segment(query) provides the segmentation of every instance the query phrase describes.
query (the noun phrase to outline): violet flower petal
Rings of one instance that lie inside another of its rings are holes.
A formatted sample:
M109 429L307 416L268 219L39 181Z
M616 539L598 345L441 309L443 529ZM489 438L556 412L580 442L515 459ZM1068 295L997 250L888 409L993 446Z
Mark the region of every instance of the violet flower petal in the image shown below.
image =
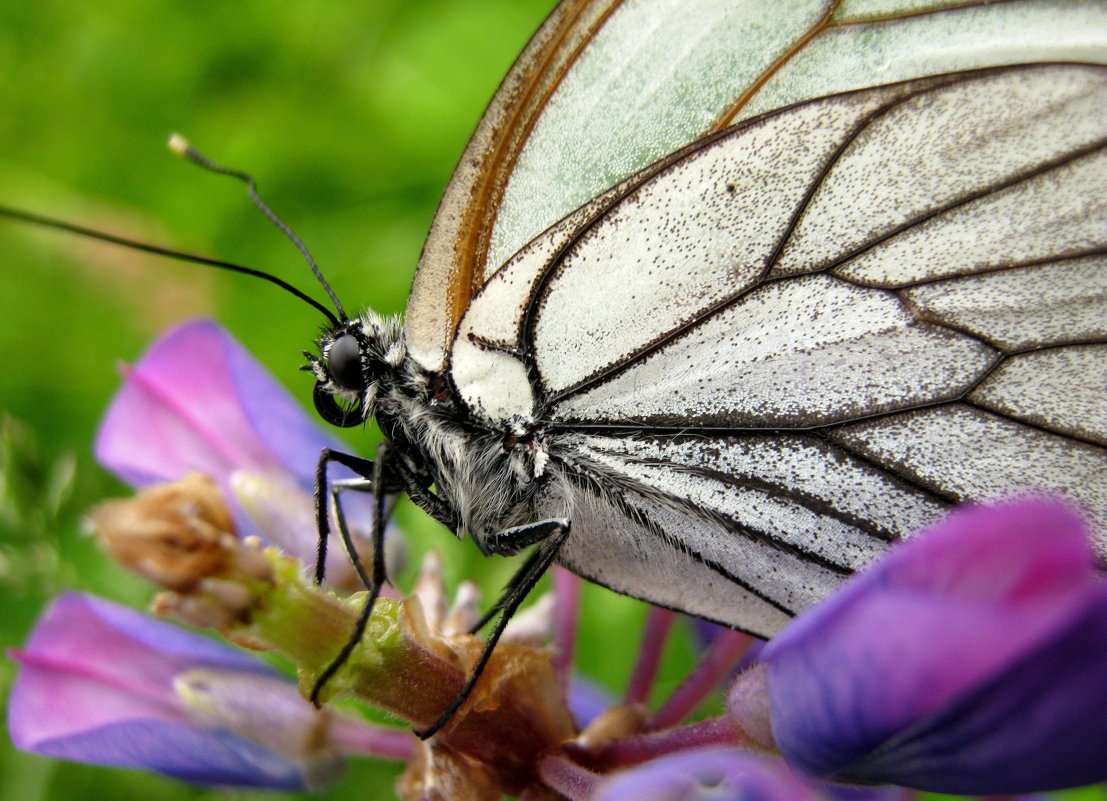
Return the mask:
M152 770L182 781L211 785L230 785L288 790L305 789L304 778L297 764L242 738L218 730L206 731L184 723L136 718L69 735L62 739L41 741L28 749L54 758L110 766Z
M269 686L277 674L260 662L240 652L100 599L71 592L57 599L43 615L23 651L13 654L22 664L8 705L8 726L12 742L20 748L64 759L156 770L187 781L290 789L304 786L304 765L218 728L196 726L174 689L174 678L189 670L203 668L256 678L261 686Z
M322 447L340 447L338 441L324 434L264 369L217 324L201 319L178 326L160 338L129 371L125 383L112 402L96 441L97 460L135 486L175 479L194 469L211 475L225 486L232 470L289 472L310 490L315 461Z
M579 730L583 730L597 716L617 703L616 698L608 691L592 680L579 674L574 674L570 680L567 698L570 710Z
M1107 586L1101 586L1085 613L1032 654L997 675L984 686L961 699L939 714L902 730L848 772L852 780L880 782L891 781L913 787L965 794L1010 794L1082 786L1107 779Z
M171 720L180 719L171 678L188 669L200 665L271 676L275 674L260 661L236 650L162 622L152 620L132 610L86 595L68 592L56 599L41 617L19 659L29 668L19 673L9 709L10 730L17 744L67 735L75 731L97 728L122 717L139 716Z
M878 786L880 787L826 783L821 786L821 791L828 801L915 801L917 794L913 791L898 787ZM1031 799L1021 799L1017 801L1031 801Z
M1099 634L1107 607L1107 587L1093 569L1093 555L1080 520L1064 506L1043 500L1020 500L989 508L963 510L904 544L787 627L765 648L774 737L788 760L815 775L890 782L946 792L1026 792L1080 784L1107 777L1107 638Z
M705 747L667 755L602 779L589 801L739 801L819 801L823 798L812 785L796 776L783 761L736 748L722 747Z
M107 629L100 632L101 636L119 633L148 648L176 659L188 667L202 665L267 676L279 675L270 667L253 656L237 648L230 648L214 640L197 635L187 630L155 620L130 608L90 595L68 591L57 598L40 621L28 643L28 649L38 646L40 634L43 642L57 651L63 642L73 649L73 657L89 656L89 633L97 623L91 620L82 623L90 628L74 632L74 627L79 621L76 617L84 611L96 617ZM105 648L102 640L96 639L96 650L106 652L103 656L117 660L118 652ZM54 631L46 619L53 614L58 614L58 630Z

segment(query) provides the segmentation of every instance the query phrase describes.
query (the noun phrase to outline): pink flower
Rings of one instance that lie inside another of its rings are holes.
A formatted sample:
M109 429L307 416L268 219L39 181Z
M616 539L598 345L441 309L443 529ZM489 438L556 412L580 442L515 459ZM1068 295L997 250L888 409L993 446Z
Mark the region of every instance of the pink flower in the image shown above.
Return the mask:
M181 325L160 337L134 367L124 369L125 382L110 405L96 441L96 458L121 478L136 487L179 479L191 471L203 472L216 480L232 503L240 535L254 534L308 565L314 564L316 548L313 489L316 465L322 448L349 450L323 430L243 347L213 321L199 320ZM329 542L326 573L332 585L352 587L352 569L336 533ZM346 515L356 533L368 534L371 527L372 509L368 496L349 492L342 498ZM351 475L340 467L331 466L334 478ZM390 547L401 544L390 532Z
M246 653L95 597L72 593L58 597L40 619L24 650L12 654L22 665L9 701L8 726L13 743L20 748L67 760L154 770L189 782L297 789L323 781L341 767L339 759L320 734L324 717L301 697L295 686ZM181 693L229 683L234 685L242 707L218 718L204 714ZM274 737L274 732L286 732L284 739Z

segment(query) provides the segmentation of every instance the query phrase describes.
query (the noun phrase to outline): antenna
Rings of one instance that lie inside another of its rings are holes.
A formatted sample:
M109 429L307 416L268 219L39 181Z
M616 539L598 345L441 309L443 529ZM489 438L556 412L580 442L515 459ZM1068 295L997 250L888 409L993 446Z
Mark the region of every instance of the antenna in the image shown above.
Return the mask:
M225 167L210 160L198 151L181 135L175 133L170 136L168 144L171 150L186 159L210 171L235 178L246 184L251 200L285 236L289 238L300 251L317 279L332 302L341 321L346 322L348 318L341 304L305 245L291 230L259 197L254 179L247 173Z
M327 307L281 279L262 271L215 259L165 248L98 231L64 221L0 205L0 216L30 224L83 236L136 250L182 261L201 264L247 275L262 279L274 284L307 303L322 313L329 320L332 327L338 327L345 318L341 322Z

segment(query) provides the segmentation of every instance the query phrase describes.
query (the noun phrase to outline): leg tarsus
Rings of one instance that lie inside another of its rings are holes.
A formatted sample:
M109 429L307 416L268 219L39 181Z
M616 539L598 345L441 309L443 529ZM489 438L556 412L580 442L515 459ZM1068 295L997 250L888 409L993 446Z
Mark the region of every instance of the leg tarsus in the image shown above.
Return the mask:
M321 584L325 576L325 566L330 529L330 523L328 514L330 493L328 487L327 466L332 462L342 464L363 478L367 479L376 474L374 462L325 447L321 452L315 471L314 494L317 532L318 536L314 579L317 584Z
M372 580L365 572L360 555L353 540L339 497L340 492L345 489L356 489L350 485L344 485L338 486L332 485L330 492L336 521L340 536L349 559L363 586L367 589L372 589ZM377 560L377 554L374 550L373 560ZM380 559L384 558L382 552Z
M542 549L535 549L527 558L518 570L514 573L505 586L500 598L482 616L467 632L474 635L479 631L502 610L503 604L507 601L511 594L526 578L534 568L534 564L542 557Z

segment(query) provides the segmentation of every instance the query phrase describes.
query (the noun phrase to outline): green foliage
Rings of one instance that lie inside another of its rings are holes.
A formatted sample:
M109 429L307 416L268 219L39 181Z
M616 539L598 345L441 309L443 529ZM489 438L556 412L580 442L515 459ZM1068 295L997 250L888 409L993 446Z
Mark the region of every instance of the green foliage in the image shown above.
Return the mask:
M481 111L519 50L553 4L552 0L346 0L324 4L248 1L231 4L144 0L16 0L0 5L0 203L273 272L320 297L296 250L252 207L241 185L203 172L170 155L164 142L177 131L214 159L253 173L265 199L306 242L351 313L367 305L387 314L402 311L421 245L442 189ZM112 564L81 529L81 516L100 499L127 492L91 458L96 426L119 382L116 364L134 361L157 334L180 320L204 314L220 320L310 409L310 383L296 370L321 320L313 309L254 281L0 221L0 351L4 358L0 434L0 648L18 647L48 599L67 587L93 592L142 608L153 591ZM97 798L215 799L227 794L141 773L54 762L16 751L0 736L0 801ZM586 623L580 650L587 672L616 692L625 686L645 606L593 587L585 597ZM428 546L442 551L448 584L476 578L490 601L516 565L508 560L485 560L470 543L456 543L417 509L402 505L397 515L414 537L407 579ZM390 798L397 765L357 760L328 798ZM671 691L694 658L687 640L677 635L657 692ZM356 431L347 438L355 450L371 454L375 433ZM5 699L15 672L11 661L0 659L0 699Z

